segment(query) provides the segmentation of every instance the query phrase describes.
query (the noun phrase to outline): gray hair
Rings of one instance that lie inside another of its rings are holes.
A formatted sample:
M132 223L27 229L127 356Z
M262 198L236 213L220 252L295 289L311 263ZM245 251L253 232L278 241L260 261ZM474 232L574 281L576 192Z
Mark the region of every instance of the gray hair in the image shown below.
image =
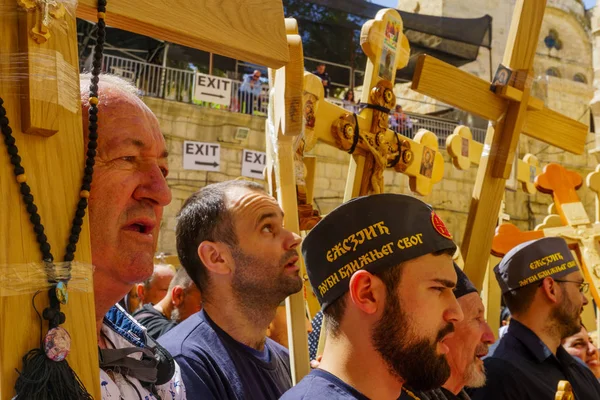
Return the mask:
M116 75L104 74L99 74L99 84L100 88L99 93L99 100L100 104L106 103L106 99L113 93L117 91L139 98L140 96L140 91L130 82ZM87 72L80 75L80 93L82 105L87 106L89 99L90 91L89 87L90 87L92 77L91 73Z

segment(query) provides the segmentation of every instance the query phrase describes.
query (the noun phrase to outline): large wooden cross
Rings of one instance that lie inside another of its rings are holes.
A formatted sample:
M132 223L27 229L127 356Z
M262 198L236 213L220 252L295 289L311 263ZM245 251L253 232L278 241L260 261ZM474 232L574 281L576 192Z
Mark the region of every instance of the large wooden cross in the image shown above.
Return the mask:
M489 145L493 137L493 127L489 128L486 145L473 140L472 133L467 126L458 126L446 141L446 147L454 166L460 170L466 170L481 163L486 162L487 156L484 152L484 147ZM491 254L486 261L486 265L482 291L482 300L485 306L485 317L493 333L497 337L500 325L501 293L499 285L494 277L493 268L501 259ZM542 172L537 159L533 154L526 154L522 160L515 158L514 169L511 174L515 179L515 190L520 186L523 191L531 195L537 192L535 185L535 179ZM503 197L498 215L498 226L506 223L510 218L505 212L505 201Z
M428 56L422 56L419 60L413 80L412 89L479 116L493 122L495 130L489 156L480 166L475 185L466 228L461 248L465 261L465 271L476 286L481 289L495 227L497 220L488 216L498 214L506 182L511 170L515 151L521 132L564 150L579 154L583 153L588 131L587 126L544 107L543 102L530 95L533 78L532 67L547 0L517 0L503 61L504 68L499 69L492 91L488 82Z
M0 0L0 90L32 191L55 256L59 262L68 240L71 221L76 208L84 164L84 152L80 105L76 23L75 16L96 21L96 1L80 0L77 10L67 6L76 2L40 0ZM281 0L266 0L249 4L238 0L225 0L198 4L182 2L173 3L143 0L108 0L106 23L111 26L275 68L285 65L289 59ZM40 322L31 305L33 293L45 287L44 270L40 268L41 256L10 165L8 155L2 142L0 152L0 192L2 196L0 221L0 399L11 399L14 395L14 383L17 377L16 368L21 368L21 358L28 350L39 346ZM73 343L68 360L94 398L100 399L99 369L95 323L89 232L86 218L76 254L76 260L89 266L73 270L73 288L70 292L69 303L63 308L67 318L65 327L70 333ZM36 307L41 311L47 305L46 294L37 296ZM98 132L102 141L102 127Z

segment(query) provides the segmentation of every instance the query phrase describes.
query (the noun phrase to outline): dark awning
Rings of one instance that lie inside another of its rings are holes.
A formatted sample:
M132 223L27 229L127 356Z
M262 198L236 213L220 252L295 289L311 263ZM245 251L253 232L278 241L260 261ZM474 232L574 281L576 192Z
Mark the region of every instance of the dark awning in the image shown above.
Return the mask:
M412 79L415 64L419 54L426 53L453 65L458 67L473 61L477 59L479 47L491 49L491 29L492 17L488 15L478 18L472 19L450 18L410 13L398 10L403 20L405 34L409 40L411 47L411 61L408 67L398 72L397 78ZM308 0L304 3L310 3L349 14L346 20L336 20L321 21L313 15L289 15L300 20L300 30L308 24L322 24L331 27L336 25L341 29L353 29L360 30L361 25L368 19L374 18L378 11L385 7L363 0ZM293 2L284 0L284 4Z

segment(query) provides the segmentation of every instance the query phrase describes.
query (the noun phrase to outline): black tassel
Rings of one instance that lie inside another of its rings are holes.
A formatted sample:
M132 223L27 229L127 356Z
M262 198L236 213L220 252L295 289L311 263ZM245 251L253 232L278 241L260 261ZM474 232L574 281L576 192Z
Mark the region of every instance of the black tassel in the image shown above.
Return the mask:
M37 348L28 352L23 358L23 366L21 372L17 370L19 376L15 385L16 395L15 400L93 400L93 398L88 392L77 375L70 367L66 360L57 362L52 360L47 357L43 349Z

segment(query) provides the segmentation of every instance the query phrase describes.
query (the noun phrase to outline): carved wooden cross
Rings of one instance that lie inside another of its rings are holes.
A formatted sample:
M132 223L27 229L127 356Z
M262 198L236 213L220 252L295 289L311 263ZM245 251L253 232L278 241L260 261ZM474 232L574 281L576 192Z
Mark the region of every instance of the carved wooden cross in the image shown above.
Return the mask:
M501 257L514 247L524 242L550 236L563 237L576 252L578 256L583 275L590 284L591 292L596 304L600 304L600 249L598 241L600 237L600 223L592 224L589 219L576 191L583 183L581 176L575 172L567 170L559 164L551 163L544 167L543 173L536 178L536 186L539 191L552 195L554 199L554 205L562 222L563 226L547 228L542 230L530 231L521 231L515 226L511 224L504 224L499 226L496 231L491 250L494 255Z
M396 70L407 65L409 57L409 48L407 39L402 33L403 23L397 11L392 9L383 9L378 12L374 20L367 21L361 31L361 45L368 58L361 101L368 106L355 115L340 107L324 100L322 91L317 88L318 77L308 75L305 80L305 92L311 100L310 105L307 101L305 112L307 123L305 152L309 150L319 140L342 150L351 152L352 156L344 199L348 200L354 197L371 193L382 193L384 188L383 171L390 166L398 172L408 175L411 190L422 195L430 193L434 184L442 180L444 164L442 155L438 150L438 143L436 135L426 130L420 130L412 140L388 129L388 111L396 105L393 86Z
M57 252L66 245L71 223L78 199L84 164L84 151L80 99L75 16L97 21L96 0L81 0L76 11L66 6L75 3L56 0L23 1L13 0L0 0L0 91L30 185L50 243ZM109 0L106 21L108 25L161 39L276 68L283 66L289 59L281 0L266 0L255 3L252 8L241 7L238 0L207 2L200 7L193 3L179 2L174 6L168 2ZM40 322L31 305L33 293L45 286L39 270L41 259L33 230L18 190L3 142L0 151L0 192L3 198L0 213L0 351L0 399L11 399L14 395L14 383L17 377L16 368L21 368L21 358L28 350L39 346ZM73 271L73 280L79 281L79 289L69 291L69 303L62 308L68 318L65 327L72 337L72 346L68 361L94 398L101 399L91 268ZM87 219L81 233L75 261L92 264ZM37 310L43 310L46 304L43 296L37 296ZM66 7L62 20L52 19L60 16L60 6ZM102 141L102 126L98 133ZM36 9L27 10L33 3Z
M494 92L490 90L490 83L428 56L423 56L419 59L412 86L415 90L491 121L496 125L489 158L481 164L477 178L461 250L465 259L465 271L477 288L481 288L485 271L482 267L488 258L496 221L488 215L497 215L507 179L510 173L515 151L521 132L562 149L579 154L583 152L587 134L587 126L543 107L543 102L530 96L533 74L532 67L546 4L546 0L516 0L514 13L503 63L513 73L510 78L494 84Z

